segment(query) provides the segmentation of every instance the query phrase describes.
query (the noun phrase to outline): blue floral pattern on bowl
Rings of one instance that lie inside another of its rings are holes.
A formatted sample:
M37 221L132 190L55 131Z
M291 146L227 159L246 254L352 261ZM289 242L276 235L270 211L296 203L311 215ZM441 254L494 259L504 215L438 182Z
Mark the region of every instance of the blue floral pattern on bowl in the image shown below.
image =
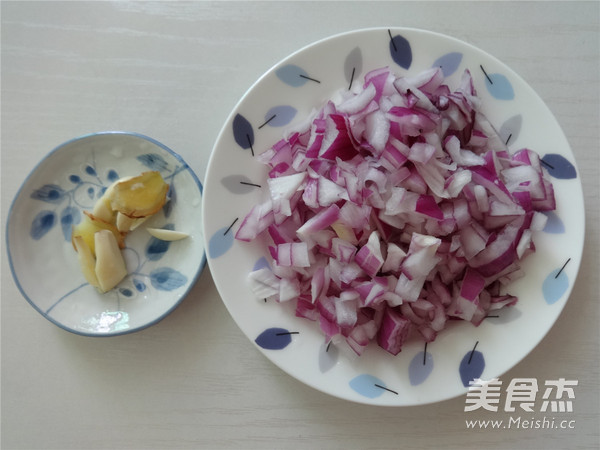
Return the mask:
M157 141L139 134L120 132L106 132L93 134L72 140L56 148L34 170L25 181L11 206L6 234L8 255L15 281L26 299L44 316L61 327L75 333L94 336L121 334L139 330L162 319L182 300L194 283L205 263L203 240L200 230L202 186L194 173L181 157ZM118 286L102 295L85 281L78 266L77 257L71 243L71 229L83 218L83 210L91 211L110 184L122 177L135 175L150 170L158 170L169 185L168 200L160 211L126 237L126 248L122 251L129 273ZM182 241L166 242L155 238L145 231L145 226L183 231L190 235Z

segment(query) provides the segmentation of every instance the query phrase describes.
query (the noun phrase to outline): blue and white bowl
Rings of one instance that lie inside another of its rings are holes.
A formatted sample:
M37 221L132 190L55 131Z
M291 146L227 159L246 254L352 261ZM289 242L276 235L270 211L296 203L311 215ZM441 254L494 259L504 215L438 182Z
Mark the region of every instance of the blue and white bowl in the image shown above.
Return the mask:
M64 329L74 333L89 336L104 336L130 333L152 325L168 315L183 299L194 284L206 262L201 226L202 216L202 185L192 170L180 156L159 142L140 134L125 132L100 132L73 139L55 148L28 176L19 190L10 208L6 230L6 246L11 269L16 284L27 301L47 319ZM148 170L158 170L170 187L169 200L162 209L126 237L123 253L129 273L115 289L103 294L87 283L81 271L71 240L71 228L81 220L84 210L90 211L110 183L124 176L134 176ZM145 230L145 226L174 229L189 234L184 240L170 242L158 241Z

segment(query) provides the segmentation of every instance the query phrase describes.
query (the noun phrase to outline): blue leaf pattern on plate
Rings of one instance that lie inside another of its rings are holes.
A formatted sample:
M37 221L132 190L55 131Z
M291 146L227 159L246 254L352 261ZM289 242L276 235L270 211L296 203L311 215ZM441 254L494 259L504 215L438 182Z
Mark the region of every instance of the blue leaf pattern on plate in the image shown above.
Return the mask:
M265 118L266 124L273 127L279 127L284 126L291 122L294 118L297 112L297 110L291 106L285 105L281 105L273 107L266 113Z
M53 184L47 184L36 190L31 194L31 198L49 203L58 203L62 202L65 196L65 192L60 186Z
M562 268L553 270L545 279L542 285L542 290L545 301L550 305L556 303L563 295L567 290L569 286L569 279L565 272Z
M166 160L162 156L158 154L149 153L137 156L136 159L149 168L153 170L159 171L163 171L168 168L168 164Z
M462 60L463 54L459 52L452 52L444 55L440 57L433 63L432 67L437 67L441 68L444 76L448 77L454 73L458 68Z
M133 281L134 286L137 291L139 292L143 292L145 291L147 287L145 283L143 281L134 278Z
M148 260L155 261L161 259L168 250L170 246L171 242L162 240L152 237L149 241L146 247L145 253ZM162 227L163 229L170 230L174 230L174 224L170 223Z
M253 183L247 176L240 174L235 175L230 175L225 177L221 179L221 184L230 192L237 195L244 194L252 192L256 189L261 187L260 185Z
M502 124L498 133L502 141L507 145L517 140L521 129L522 123L522 118L521 113L513 116L508 119Z
M565 227L562 221L555 212L551 211L545 211L542 213L549 217L543 230L544 232L554 234L561 234L565 232Z
M285 83L293 87L299 87L305 84L308 80L308 75L306 71L298 66L290 64L283 66L276 70L276 74L279 79Z
M85 171L88 175L95 176L97 175L97 173L94 167L90 165L88 165L85 167Z
M81 177L75 174L73 174L68 177L68 178L72 183L77 184L81 182Z
M209 239L208 251L210 258L216 258L224 254L232 247L234 240L234 236L229 227L224 227L216 231L213 236Z
M244 118L241 114L237 114L234 119L232 124L233 130L234 138L238 145L244 149L251 149L254 144L254 134L252 126L245 117Z
M475 379L480 378L485 367L485 360L483 354L479 351L474 349L467 352L461 361L459 367L459 372L463 386L468 387L471 381Z
M355 47L347 56L344 63L344 73L346 80L349 84L348 89L351 88L354 81L359 79L360 75L361 75L363 62L362 59L362 53L359 47Z
M187 277L176 270L169 267L164 267L153 270L150 274L151 283L154 288L165 291L171 291L180 287L187 283Z
M412 63L412 52L410 44L407 39L399 35L395 35L390 41L389 44L389 48L391 56L394 62L404 69L409 69Z
M110 169L107 174L107 179L111 182L117 181L119 179L119 175L118 174L114 169Z
M132 291L128 288L119 288L119 293L126 297L132 297L133 295L133 291Z
M30 235L34 240L38 240L42 238L55 224L56 220L56 214L52 211L46 210L42 210L37 214L32 222L30 230Z
M557 154L547 154L542 158L542 162L544 166L547 170L549 174L555 178L560 179L573 179L577 177L577 173L575 167L565 158L561 155Z
M322 374L330 370L334 367L338 360L339 355L339 351L337 347L331 343L324 342L320 347L318 357L319 369Z
M253 271L255 271L264 268L270 268L270 266L266 258L264 257L260 257L254 265L253 267Z
M421 351L414 356L409 365L409 378L411 385L418 385L424 382L431 373L434 367L432 353Z
M291 335L289 331L283 328L273 327L275 328L269 328L263 331L255 340L256 344L265 349L270 350L280 350L288 346L291 342Z
M72 226L78 224L81 219L81 213L79 209L72 206L68 206L62 210L60 216L60 221L63 234L66 241L71 241Z
M487 74L485 78L485 84L489 93L495 98L501 100L510 100L514 99L514 91L512 85L508 79L504 75L497 73L493 73L491 74Z
M370 398L375 398L381 396L386 390L386 386L384 382L376 377L372 375L368 374L361 374L350 380L349 384L352 389L361 395Z

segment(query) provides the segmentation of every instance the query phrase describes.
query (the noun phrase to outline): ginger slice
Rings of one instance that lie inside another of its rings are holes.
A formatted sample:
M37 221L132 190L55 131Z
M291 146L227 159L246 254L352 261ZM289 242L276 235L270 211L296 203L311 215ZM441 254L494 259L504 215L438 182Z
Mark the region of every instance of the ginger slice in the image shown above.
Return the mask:
M159 211L165 204L169 186L164 180L159 171L149 171L119 182L114 185L110 194L110 205L113 211L117 211L131 218L139 218L152 215Z

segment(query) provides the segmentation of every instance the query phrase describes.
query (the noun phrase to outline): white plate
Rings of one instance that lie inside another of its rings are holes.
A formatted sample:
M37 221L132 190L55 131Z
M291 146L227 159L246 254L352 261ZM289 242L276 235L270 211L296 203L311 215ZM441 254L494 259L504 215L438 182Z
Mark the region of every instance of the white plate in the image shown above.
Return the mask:
M181 157L159 142L139 134L120 132L104 132L73 139L54 149L29 175L17 194L9 212L6 234L7 250L13 277L22 294L36 310L53 323L71 332L89 336L103 336L123 334L139 330L157 322L168 314L180 303L194 283L206 262L201 225L202 186L194 173ZM130 274L114 289L102 295L84 280L71 240L71 227L81 219L83 210L90 211L106 187L118 178L136 175L149 170L159 170L170 187L170 199L160 211L126 237L123 253ZM156 240L144 229L147 227L170 227L189 234L185 239L168 243Z
M556 120L540 98L519 76L495 58L472 46L452 38L423 30L382 28L355 31L325 39L292 54L267 72L248 90L225 123L212 153L205 183L204 208L204 227L209 265L217 287L229 311L241 329L272 362L297 379L327 394L362 403L399 406L436 402L463 394L468 390L468 381L476 377L487 379L500 376L520 361L540 342L558 317L571 291L581 260L584 231L584 212L582 190L573 154ZM546 229L534 236L537 252L525 260L526 277L514 283L509 291L520 298L518 305L487 319L478 327L465 323L454 323L426 347L422 341L415 340L405 345L400 355L392 356L375 345L370 346L361 357L353 358L336 348L324 349L324 339L315 323L295 317L289 306L263 302L253 297L248 287L247 275L266 253L264 242L248 244L232 239L239 225L252 206L265 198L265 170L252 156L266 150L283 136L285 128L305 120L311 109L319 107L337 91L362 80L366 72L387 65L399 75L415 74L434 66L441 66L451 87L455 87L464 69L470 69L486 115L508 142L511 151L526 147L536 150L544 159L556 191L557 210L551 214Z

